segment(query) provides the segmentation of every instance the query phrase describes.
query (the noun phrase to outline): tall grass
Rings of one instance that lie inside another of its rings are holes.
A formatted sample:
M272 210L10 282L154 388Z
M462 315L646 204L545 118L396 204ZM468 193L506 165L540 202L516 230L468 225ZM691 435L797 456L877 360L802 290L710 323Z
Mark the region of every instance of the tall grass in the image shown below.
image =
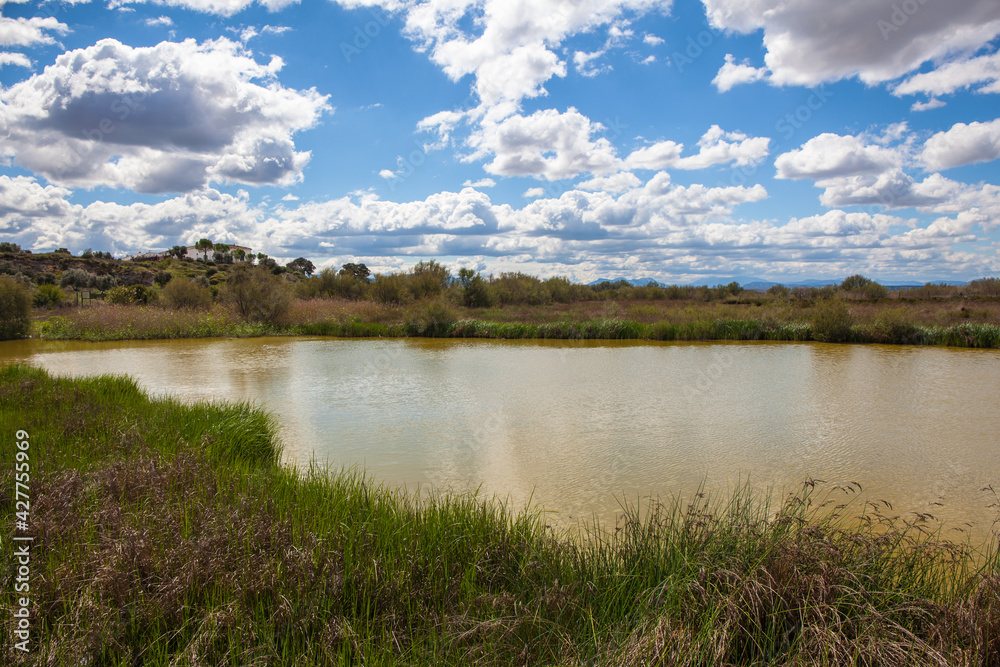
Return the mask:
M619 339L672 341L801 341L820 340L834 342L931 345L1000 349L1000 324L963 320L953 324L931 325L915 322L910 311L899 305L848 317L845 304L819 306L811 321L796 321L802 314L775 311L758 318L734 318L724 304L666 312L672 320L655 320L651 313L633 307L631 311L649 322L615 317L592 317L579 320L564 316L542 321L461 318L462 312L440 301L424 302L408 309L364 303L360 304L313 299L296 302L285 321L275 324L242 321L220 307L210 311L168 310L152 306L103 305L78 309L67 315L52 316L35 326L40 337L48 339L115 340L184 338L224 336L242 337L289 334L347 337L437 337L510 339ZM481 311L487 317L502 317L503 311Z
M295 470L276 465L279 451L268 416L247 405L182 405L169 400L150 400L125 378L62 380L22 366L0 370L0 424L4 433L30 432L32 471L32 654L25 656L11 647L13 616L0 617L3 664L106 665L527 665L996 664L1000 657L1000 563L994 549L972 560L968 548L871 507L854 508L862 519L847 523L810 483L798 494L771 501L740 487L723 503L702 497L626 508L618 526L586 529L574 538L547 530L538 514L472 495L417 496L386 488L358 471ZM13 447L0 448L0 515L13 514ZM11 608L15 570L0 570L0 599ZM12 522L5 522L4 560L10 562Z

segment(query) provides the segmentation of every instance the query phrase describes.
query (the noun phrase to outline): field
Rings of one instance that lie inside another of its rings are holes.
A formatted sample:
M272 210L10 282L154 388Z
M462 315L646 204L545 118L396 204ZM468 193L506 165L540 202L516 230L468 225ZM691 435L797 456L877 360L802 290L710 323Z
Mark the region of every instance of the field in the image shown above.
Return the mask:
M17 619L7 612L0 623L0 650L5 664L102 665L467 665L721 665L995 665L1000 658L1000 578L995 544L982 552L945 539L929 517L895 517L887 506L853 504L854 486L820 488L807 479L800 493L784 498L758 497L738 488L727 498L690 497L625 511L617 526L585 526L575 533L554 533L537 514L476 496L417 497L383 487L360 471L295 471L279 464L280 449L269 417L249 405L192 405L146 397L129 378L60 379L16 365L0 370L0 423L9 443L0 452L0 504L5 563L14 563L12 537L30 534L30 654L13 647ZM15 453L30 467L28 532L15 530ZM0 582L5 609L14 609L15 568L7 566Z

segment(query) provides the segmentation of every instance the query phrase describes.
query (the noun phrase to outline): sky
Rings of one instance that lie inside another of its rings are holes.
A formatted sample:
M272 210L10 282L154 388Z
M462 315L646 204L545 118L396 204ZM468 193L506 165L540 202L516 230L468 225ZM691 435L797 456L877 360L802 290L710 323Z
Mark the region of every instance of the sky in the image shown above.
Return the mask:
M65 0L59 2L0 1L0 237L33 251L103 249L117 255L193 244L201 238L244 245L282 260L305 256L322 268L362 261L377 272L403 270L426 258L495 275L508 270L587 281L621 277L681 284L751 277L779 282L840 278L857 272L882 281L968 280L1000 273L1000 2L993 0Z

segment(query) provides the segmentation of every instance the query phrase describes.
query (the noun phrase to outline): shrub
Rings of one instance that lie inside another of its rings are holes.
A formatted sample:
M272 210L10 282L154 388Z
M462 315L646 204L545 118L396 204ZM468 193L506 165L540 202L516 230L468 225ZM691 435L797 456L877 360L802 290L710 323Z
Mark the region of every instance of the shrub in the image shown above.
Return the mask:
M921 342L921 330L911 321L906 308L894 308L881 312L872 323L864 327L864 331L866 342L890 344L911 344Z
M21 248L18 244L9 242L0 242L0 252L9 253L13 253L17 254L22 252Z
M370 293L373 299L379 303L392 304L402 304L410 302L413 299L408 287L406 276L402 274L376 274L375 279L370 288Z
M123 305L145 305L155 301L157 297L156 293L150 288L144 285L134 285L114 287L106 292L105 299L107 303Z
M983 296L1000 296L1000 278L994 277L989 278L984 278L976 280L970 282L968 288L971 293Z
M409 288L412 294L417 299L439 295L447 288L451 280L451 275L447 268L433 260L426 262L420 261L411 271Z
M28 333L31 313L31 295L27 286L11 278L4 276L0 276L0 339L4 340L22 337Z
M473 308L483 308L492 306L494 301L490 286L483 277L477 274L469 280L468 285L464 287L462 296L464 305Z
M48 307L57 305L63 301L65 297L64 293L57 287L53 284L41 284L33 296L33 305L36 307Z
M819 306L813 318L812 325L814 339L823 342L844 342L849 340L853 323L853 319L848 310L846 304L839 300L829 300Z
M767 294L776 298L785 299L789 297L792 291L787 287L780 284L771 286L767 291Z
M411 335L431 337L440 337L447 336L451 331L456 320L455 314L444 301L439 299L427 302L417 306L412 310L407 319L407 327Z
M230 272L228 280L221 293L222 299L245 321L275 324L284 317L291 307L291 294L287 283L282 279L274 275L265 267L251 267L244 265L238 265Z
M173 275L167 271L162 270L156 273L155 280L156 284L162 289L173 279Z
M189 279L177 279L169 282L163 289L161 295L166 304L170 307L176 309L196 309L209 307L212 303L212 295L208 288L202 282Z
M97 279L96 275L82 269L74 268L63 272L60 282L60 287L69 287L75 290L93 287Z

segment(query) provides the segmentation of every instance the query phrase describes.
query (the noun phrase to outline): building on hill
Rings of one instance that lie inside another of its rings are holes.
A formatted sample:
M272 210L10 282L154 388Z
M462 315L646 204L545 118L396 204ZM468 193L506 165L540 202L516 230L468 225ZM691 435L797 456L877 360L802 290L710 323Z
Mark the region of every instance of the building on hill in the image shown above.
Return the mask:
M127 261L134 261L159 260L167 258L171 256L169 251L165 250L161 251L149 251L126 256L123 259ZM184 257L197 261L204 260L206 253L194 246L186 246ZM251 248L234 244L226 244L229 249L229 253L234 255L233 261L245 261L245 259L237 259L235 251L241 249L246 257L254 254ZM214 254L214 250L208 250L208 259L212 258Z
M193 246L189 246L185 248L186 252L185 257L195 260L203 260L205 257L205 252ZM236 250L242 250L246 256L254 254L251 248L234 244L226 244L229 249L230 255L235 253ZM215 252L213 250L209 250L207 254L210 260ZM234 256L234 261L246 261L244 260L237 260L234 254Z

